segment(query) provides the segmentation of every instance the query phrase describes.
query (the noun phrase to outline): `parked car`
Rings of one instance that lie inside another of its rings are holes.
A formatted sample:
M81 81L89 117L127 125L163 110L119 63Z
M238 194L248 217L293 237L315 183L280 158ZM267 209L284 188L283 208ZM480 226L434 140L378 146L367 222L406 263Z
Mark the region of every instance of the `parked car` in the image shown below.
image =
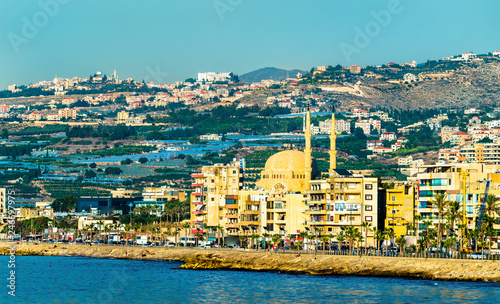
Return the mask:
M173 242L167 242L165 245L165 247L175 247L175 243Z
M473 253L469 256L473 259L486 259L486 255L479 253L481 252L475 252L477 253Z

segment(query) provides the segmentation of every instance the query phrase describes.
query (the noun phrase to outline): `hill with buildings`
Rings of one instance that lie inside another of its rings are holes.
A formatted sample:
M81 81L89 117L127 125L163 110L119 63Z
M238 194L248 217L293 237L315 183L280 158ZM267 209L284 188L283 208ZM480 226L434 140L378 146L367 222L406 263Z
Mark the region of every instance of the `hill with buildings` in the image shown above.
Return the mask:
M265 67L242 75L238 78L242 81L249 83L253 83L268 79L278 81L286 80L287 78L291 78L295 77L298 73L303 74L307 72L296 69L290 70L280 69L272 67Z

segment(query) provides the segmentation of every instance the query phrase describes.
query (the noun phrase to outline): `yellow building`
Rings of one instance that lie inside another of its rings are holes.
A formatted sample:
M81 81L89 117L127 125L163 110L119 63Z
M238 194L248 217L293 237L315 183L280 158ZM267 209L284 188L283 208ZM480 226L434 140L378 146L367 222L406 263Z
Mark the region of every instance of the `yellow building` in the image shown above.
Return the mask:
M468 229L474 229L475 219L478 214L477 210L485 193L486 181L490 179L489 193L500 196L500 176L497 165L490 165L478 163L462 163L460 164L455 164L433 165L423 166L423 172L417 174L419 185L417 212L421 215L422 220L420 222L419 229L426 229L422 221L430 220L435 228L438 222L438 211L431 202L436 194L446 194L446 200L453 201L463 202L464 196L463 178L461 172L466 173L465 182L465 210Z
M336 168L336 132L330 132L331 144L329 178L320 180L312 158L310 115L307 111L305 131L305 151L288 150L277 153L268 159L255 189L245 189L242 185L242 170L238 164L227 166L209 166L201 168L201 172L191 176L194 178L191 209L192 214L191 218L194 228L202 229L208 226L224 226L225 235L274 234L295 236L304 231L325 234L337 234L347 226L354 226L366 233L365 237L370 240L368 244L373 245L373 231L366 232L360 227L364 221L370 223L373 230L383 225L383 218L379 218L380 204L377 193L377 178L371 178L355 175L346 170ZM332 112L332 122L331 126L335 127L335 118Z
M117 115L117 123L125 123L129 120L130 116L130 114L126 111L119 111Z
M143 189L142 195L144 201L163 201L168 202L173 200L177 200L182 201L186 200L186 193L179 190L164 186L160 187L147 187Z
M385 227L393 230L396 236L407 235L408 233L408 224L414 225L414 221L413 221L416 210L415 205L416 201L414 198L414 187L412 183L405 183L396 185L394 189L386 189L386 212Z

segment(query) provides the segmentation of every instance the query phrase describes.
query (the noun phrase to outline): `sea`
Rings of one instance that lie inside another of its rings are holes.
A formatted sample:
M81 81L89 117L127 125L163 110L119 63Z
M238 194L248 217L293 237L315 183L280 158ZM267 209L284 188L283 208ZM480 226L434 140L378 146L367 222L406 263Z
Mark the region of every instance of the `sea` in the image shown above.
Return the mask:
M270 272L231 271L221 270L190 270L176 269L182 264L177 262L142 260L125 260L81 257L17 256L15 260L15 297L8 294L9 270L7 266L9 261L9 256L1 256L0 260L4 283L0 303L192 303L391 303L500 303L500 283L484 282L462 282L391 278L344 276L319 276Z

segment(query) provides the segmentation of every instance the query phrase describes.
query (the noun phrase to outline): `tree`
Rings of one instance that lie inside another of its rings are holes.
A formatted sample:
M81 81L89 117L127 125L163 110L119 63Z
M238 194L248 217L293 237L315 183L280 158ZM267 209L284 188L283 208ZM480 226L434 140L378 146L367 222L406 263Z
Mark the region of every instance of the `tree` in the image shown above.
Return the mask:
M400 250L400 252L404 252L404 249L406 244L406 240L404 236L402 235L398 237L397 237L395 241L398 246L399 246Z
M68 212L75 209L77 204L77 197L71 195L67 195L60 198L55 199L51 205L51 206L55 213L56 211L63 212Z
M148 162L148 159L146 157L142 157L138 159L139 163L143 164Z
M363 129L359 127L357 127L356 129L355 127L354 136L355 134L356 138L361 139L366 139L366 135L364 133Z
M125 158L127 159L121 161L120 164L123 165L128 165L134 162L129 158Z
M96 173L94 171L90 170L86 170L84 174L84 177L87 178L92 178L96 177Z
M337 235L336 238L339 243L339 250L342 250L343 243L345 240L345 235L344 231L340 231Z
M441 221L444 213L446 209L449 205L450 201L446 200L446 195L444 194L436 194L432 200L430 201L433 206L438 209L438 231L437 246L439 251L442 235L442 230Z
M367 245L368 231L371 231L372 224L369 222L362 222L361 226L364 230L365 244L365 251L367 246Z
M221 231L223 231L223 227L221 225L218 225L214 226L214 229L216 229L218 236L218 245L220 249L222 247L220 235Z
M105 170L105 174L110 175L118 175L122 173L123 172L120 168L116 167L107 167Z
M89 166L91 169L95 169L97 167L96 163L92 162L94 163L89 164Z
M9 137L9 133L7 129L5 128L6 129L2 129L2 132L1 137L4 139L8 139Z

